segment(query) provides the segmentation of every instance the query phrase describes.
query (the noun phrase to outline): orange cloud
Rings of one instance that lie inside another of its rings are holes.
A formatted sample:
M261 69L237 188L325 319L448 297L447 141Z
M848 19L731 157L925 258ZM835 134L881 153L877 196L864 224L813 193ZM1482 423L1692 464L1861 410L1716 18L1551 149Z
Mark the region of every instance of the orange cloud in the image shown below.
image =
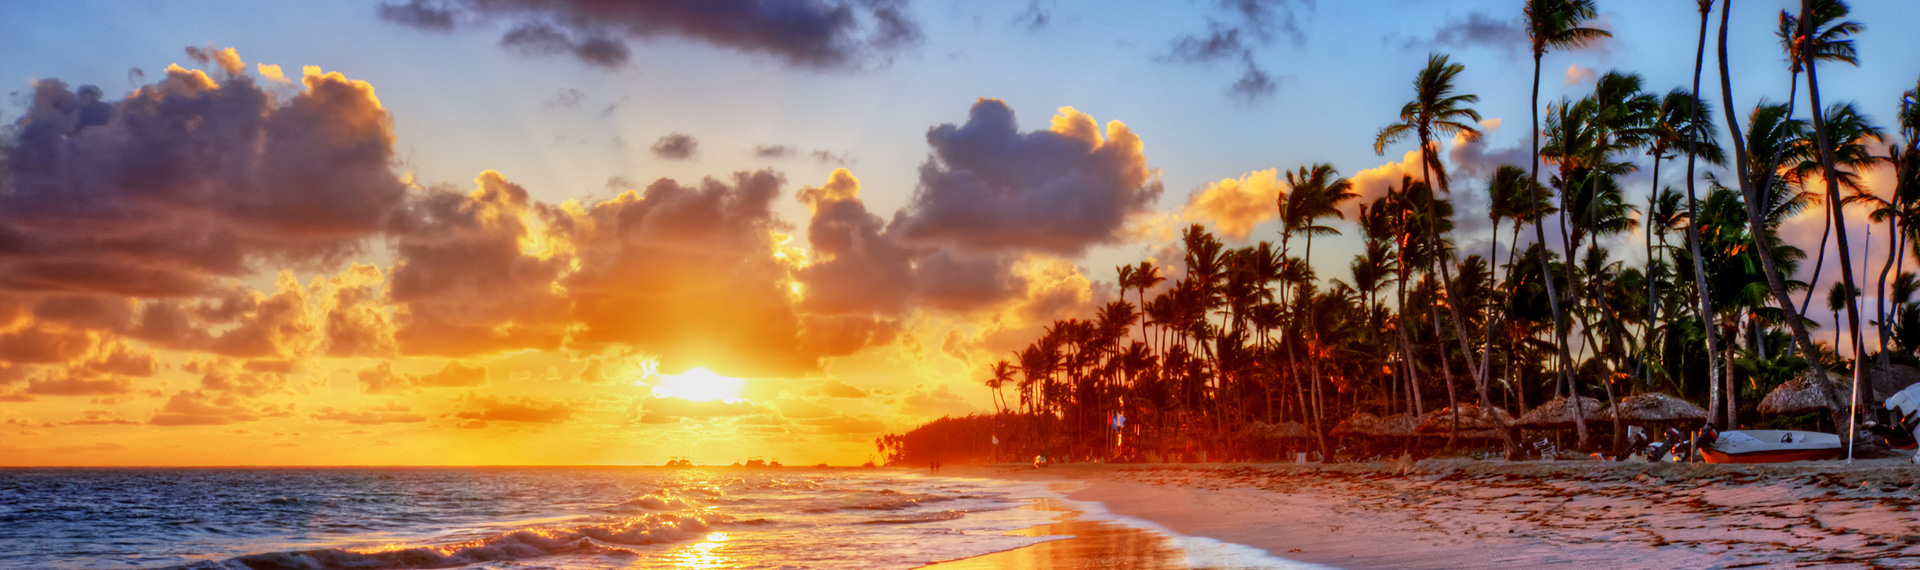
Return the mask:
M1250 172L1238 179L1221 179L1191 193L1181 215L1187 220L1209 223L1222 234L1237 240L1246 240L1253 227L1277 216L1276 201L1286 190L1276 168Z

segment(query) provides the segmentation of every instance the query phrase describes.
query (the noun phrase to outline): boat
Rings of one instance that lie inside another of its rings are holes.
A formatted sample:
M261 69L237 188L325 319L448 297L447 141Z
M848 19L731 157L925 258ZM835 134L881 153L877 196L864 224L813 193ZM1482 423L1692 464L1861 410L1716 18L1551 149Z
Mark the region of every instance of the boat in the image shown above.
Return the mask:
M1834 459L1843 452L1841 437L1835 434L1793 430L1731 430L1718 433L1702 450L1705 461L1709 463L1772 463Z

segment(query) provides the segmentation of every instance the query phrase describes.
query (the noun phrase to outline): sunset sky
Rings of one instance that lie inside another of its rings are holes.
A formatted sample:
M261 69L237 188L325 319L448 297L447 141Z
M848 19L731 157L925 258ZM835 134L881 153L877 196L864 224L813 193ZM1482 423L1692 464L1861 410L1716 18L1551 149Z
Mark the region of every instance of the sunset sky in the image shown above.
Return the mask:
M1083 317L1116 295L1114 266L1149 258L1178 272L1177 231L1202 222L1235 246L1274 238L1275 170L1328 161L1372 198L1410 167L1411 142L1373 153L1375 132L1393 121L1429 51L1452 53L1489 136L1475 144L1446 143L1465 251L1486 250L1484 178L1500 163L1526 164L1530 66L1518 1L1224 1L662 0L608 7L592 1L462 0L275 2L0 0L0 122L8 126L0 191L0 465L658 464L675 455L721 465L759 455L792 464L858 464L873 456L873 437L944 415L991 411L984 371L1056 318ZM1601 0L1599 24L1615 36L1592 49L1546 57L1541 102L1590 93L1595 76L1614 69L1643 75L1648 90L1662 93L1689 82L1697 22L1692 2ZM1819 69L1827 102L1849 101L1888 130L1898 98L1920 71L1920 2L1854 0L1862 66ZM1789 74L1772 31L1786 0L1737 2L1729 48L1736 105L1785 100ZM1343 278L1358 241L1350 224L1334 223L1350 236L1316 242L1313 261L1323 277ZM1785 228L1786 239L1811 250L1821 227L1807 215ZM1643 238L1632 232L1608 244L1618 258L1641 263ZM1651 182L1643 171L1627 179L1640 204ZM1709 70L1701 91L1719 108L1718 76Z

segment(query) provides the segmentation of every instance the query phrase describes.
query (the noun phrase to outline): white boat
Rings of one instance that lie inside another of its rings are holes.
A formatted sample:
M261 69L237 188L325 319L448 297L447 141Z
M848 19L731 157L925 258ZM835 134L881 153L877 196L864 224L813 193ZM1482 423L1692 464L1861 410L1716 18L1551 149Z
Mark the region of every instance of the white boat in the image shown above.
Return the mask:
M1733 430L1719 433L1717 437L1702 449L1705 460L1709 463L1774 463L1796 461L1835 459L1843 452L1841 439L1837 434L1791 430Z

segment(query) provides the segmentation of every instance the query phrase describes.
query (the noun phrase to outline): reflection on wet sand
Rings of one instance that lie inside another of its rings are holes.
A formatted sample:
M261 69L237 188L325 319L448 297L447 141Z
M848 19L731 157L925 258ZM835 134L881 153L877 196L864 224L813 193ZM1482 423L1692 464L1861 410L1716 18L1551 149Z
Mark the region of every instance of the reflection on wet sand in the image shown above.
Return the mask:
M1109 522L1077 519L1079 512L1054 499L1039 499L1034 508L1044 511L1057 511L1063 513L1056 523L1009 532L1021 536L1068 536L1072 538L1048 541L1018 549L926 566L930 570L1067 570L1090 569L1147 570L1200 570L1189 564L1187 553L1162 534Z

